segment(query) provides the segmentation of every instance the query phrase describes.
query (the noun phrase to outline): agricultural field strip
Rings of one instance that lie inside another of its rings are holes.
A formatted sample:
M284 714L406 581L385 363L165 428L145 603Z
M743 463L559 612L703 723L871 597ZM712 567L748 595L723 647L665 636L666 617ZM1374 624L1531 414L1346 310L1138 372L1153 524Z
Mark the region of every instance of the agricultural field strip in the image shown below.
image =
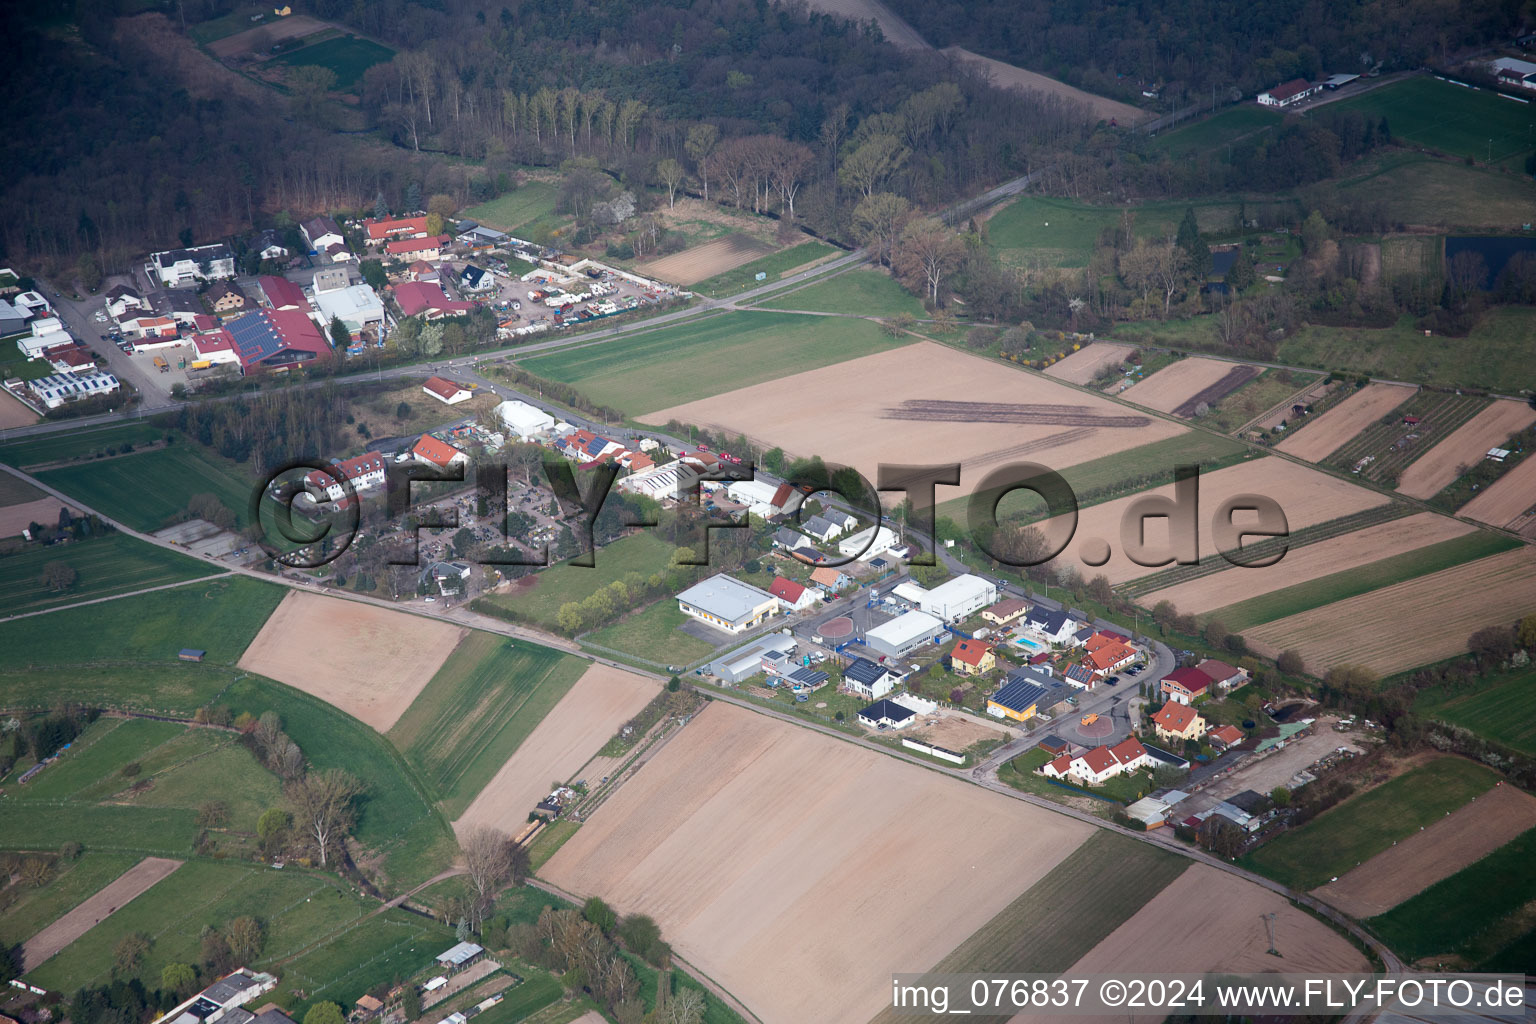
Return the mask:
M1536 503L1536 457L1528 456L1458 510L1457 514L1497 527L1508 526L1521 517Z
M1374 480L1397 471L1428 452L1438 440L1448 437L1490 404L1490 400L1479 396L1460 395L1422 390L1393 414L1391 423L1379 423L1363 431L1336 450L1324 462L1349 471L1361 457L1374 456L1373 461L1360 472L1363 477ZM1434 438L1428 445L1407 442L1407 435L1417 433L1422 437L1427 430L1433 430ZM1414 415L1422 418L1418 427L1403 427L1401 418ZM1394 449L1390 447L1393 442L1402 445Z
M1235 370L1250 365L1196 356L1188 356L1145 378L1124 391L1118 397L1127 402L1172 415L1189 400L1227 379ZM1259 370L1250 366L1254 376Z
M1402 472L1397 490L1407 496L1427 501L1459 478L1461 466L1473 466L1483 459L1489 450L1504 443L1512 436L1536 422L1536 410L1526 403L1509 400L1496 400L1468 421L1441 439Z
M1203 405L1209 409L1260 377L1263 371L1256 366L1239 364L1233 367L1220 379L1191 396L1173 410L1173 415L1183 419L1191 419L1199 415L1198 410Z
M1302 419L1299 425L1275 446L1276 451L1311 462L1321 462L1362 430L1413 397L1417 388L1399 385L1371 383L1364 388L1339 400L1323 411Z
M23 952L23 971L30 971L61 951L82 934L174 873L184 863L179 860L150 857L142 861L27 940Z

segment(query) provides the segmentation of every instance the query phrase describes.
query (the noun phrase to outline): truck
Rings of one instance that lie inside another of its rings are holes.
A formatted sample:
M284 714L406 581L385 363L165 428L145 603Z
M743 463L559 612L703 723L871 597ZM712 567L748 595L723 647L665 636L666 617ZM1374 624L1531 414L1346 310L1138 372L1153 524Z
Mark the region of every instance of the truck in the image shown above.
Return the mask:
M160 372L169 372L170 366L166 359L162 356L156 355L153 360L153 363Z
M210 368L212 364L210 360L195 360L190 364L192 370L205 370Z

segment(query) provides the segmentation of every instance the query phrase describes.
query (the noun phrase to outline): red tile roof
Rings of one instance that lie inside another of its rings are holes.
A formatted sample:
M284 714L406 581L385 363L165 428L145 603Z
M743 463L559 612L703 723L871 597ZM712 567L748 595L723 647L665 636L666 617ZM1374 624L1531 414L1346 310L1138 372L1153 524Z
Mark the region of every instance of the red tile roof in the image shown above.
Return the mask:
M424 238L404 239L388 242L386 246L386 252L393 255L406 254L439 249L449 241L448 236L431 236Z
M994 650L993 646L984 642L971 639L963 639L957 643L952 652L952 658L973 666L978 666L986 655Z
M782 577L776 577L769 588L769 592L775 597L792 604L799 602L805 591L805 586Z
M1286 100L1310 88L1310 83L1305 79L1297 78L1267 91L1271 98L1278 101Z
M369 474L384 471L386 467L384 457L374 450L334 464L334 470L342 479L355 480ZM321 487L329 487L334 481L331 474L317 469L306 474L305 481Z
M1110 668L1123 662L1134 655L1134 650L1126 645L1117 641L1110 641L1092 650L1087 659L1095 668L1102 671Z
M1108 747L1104 746L1098 746L1084 753L1081 758L1095 775L1101 774L1119 763Z
M1146 755L1146 750L1142 743L1134 737L1129 737L1109 749L1119 763L1126 764Z
M1212 659L1207 659L1196 666L1197 670L1204 674L1214 682L1224 682L1240 675L1240 670L1224 662Z
M413 449L413 454L446 469L454 457L463 454L456 447L428 435L423 435Z
M422 216L397 219L376 220L372 219L365 221L368 238L373 241L401 235L425 234L427 227L427 216Z
M423 384L423 389L431 392L446 401L454 399L460 392L469 390L461 386L438 376L434 376L427 379Z
M1181 734L1185 732L1199 714L1193 707L1175 702L1168 702L1150 718L1154 725L1168 731Z
M1196 667L1185 667L1174 670L1162 678L1164 682L1172 682L1182 687L1191 694L1201 693L1210 686L1212 681L1210 677Z
M1210 740L1229 746L1242 740L1244 733L1234 725L1223 725L1207 733Z
M1049 766L1059 775L1065 775L1069 770L1072 758L1068 754L1063 754L1049 763Z
M300 286L284 278L273 275L266 275L258 279L259 287L273 309L291 309L309 310L309 304Z

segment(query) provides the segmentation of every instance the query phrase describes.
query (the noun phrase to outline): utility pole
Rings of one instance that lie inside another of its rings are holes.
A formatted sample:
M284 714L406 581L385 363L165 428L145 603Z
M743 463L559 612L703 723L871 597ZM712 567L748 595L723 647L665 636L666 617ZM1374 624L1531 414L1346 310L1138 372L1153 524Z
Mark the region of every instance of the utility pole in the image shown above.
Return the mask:
M1273 911L1260 916L1265 920L1268 936L1269 943L1268 954L1278 957L1283 957L1276 947L1275 941L1274 922L1277 914Z

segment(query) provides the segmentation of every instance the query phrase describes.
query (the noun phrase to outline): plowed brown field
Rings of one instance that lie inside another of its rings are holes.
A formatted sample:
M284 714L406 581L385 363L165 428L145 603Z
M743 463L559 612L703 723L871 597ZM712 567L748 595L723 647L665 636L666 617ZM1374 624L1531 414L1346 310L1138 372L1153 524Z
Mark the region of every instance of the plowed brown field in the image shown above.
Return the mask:
M1313 462L1321 461L1353 437L1412 396L1417 388L1399 385L1372 383L1320 414L1301 431L1286 438L1276 445L1276 450Z
M1170 414L1189 399L1222 380L1239 364L1195 356L1183 358L1124 390L1121 397L1140 405Z
M1046 375L1080 385L1088 385L1104 367L1121 365L1128 356L1136 351L1136 346L1096 341L1045 369Z
M891 972L928 969L1081 845L1091 826L754 712L717 702L705 709L602 806L541 871L550 882L579 895L601 894L622 912L650 914L681 954L771 1024L868 1020L889 1003Z
M1401 474L1398 491L1412 497L1427 499L1456 480L1460 466L1475 466L1484 458L1488 450L1499 445L1519 431L1536 422L1536 410L1522 401L1500 400L1494 402L1437 444L1407 467Z
M1149 607L1162 600L1170 600L1180 611L1197 615L1231 604L1456 537L1473 531L1477 528L1441 514L1425 512L1290 550L1277 564L1261 569L1232 568L1151 593L1140 600Z
M1260 654L1271 657L1288 648L1299 649L1309 670L1319 674L1338 664L1362 664L1384 676L1466 652L1467 637L1485 626L1512 622L1536 609L1536 550L1524 546L1254 627L1242 634Z
M1458 510L1458 514L1495 526L1507 526L1523 516L1536 502L1536 458L1527 457L1493 484Z
M742 234L732 234L669 256L643 264L636 269L643 275L682 286L690 285L758 259L773 252L772 247L750 236Z

